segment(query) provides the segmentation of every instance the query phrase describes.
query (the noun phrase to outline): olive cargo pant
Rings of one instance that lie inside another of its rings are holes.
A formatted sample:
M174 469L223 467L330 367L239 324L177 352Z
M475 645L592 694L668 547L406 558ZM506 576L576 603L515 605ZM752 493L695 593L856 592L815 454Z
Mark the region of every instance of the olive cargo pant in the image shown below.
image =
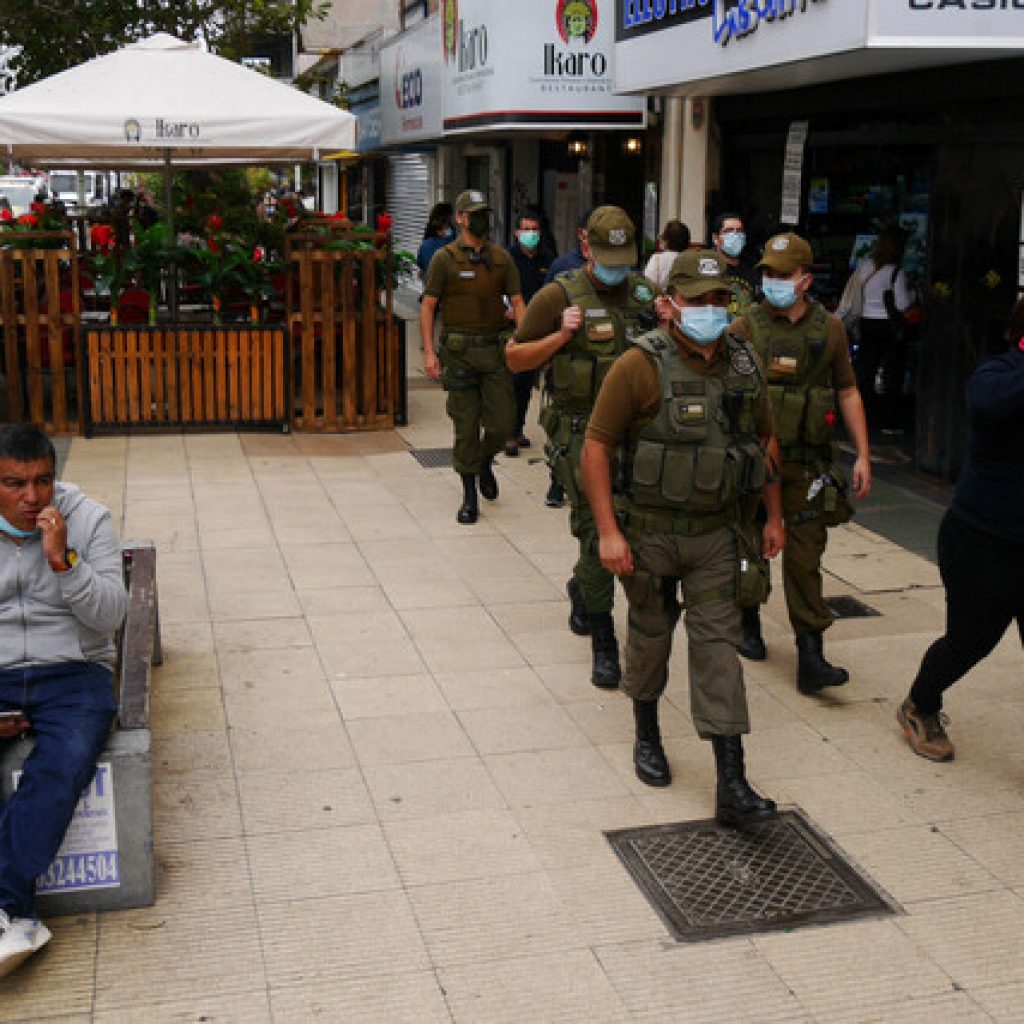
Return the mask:
M598 551L598 535L593 514L582 485L580 463L584 435L581 431L571 435L565 452L551 458L554 479L564 487L570 503L570 530L578 542L579 555L572 572L579 583L587 613L593 615L611 612L614 600L614 576L602 566Z
M447 396L446 411L454 426L453 465L458 474L479 474L482 462L502 450L514 427L515 408L510 376L505 363L503 335L485 344L467 341L465 336L446 336L442 355L443 383Z
M636 532L629 534L634 560L634 574L619 578L629 602L629 630L621 689L634 700L655 701L665 690L674 629L682 613L677 593L681 584L683 601L689 604L684 619L687 634L691 717L699 737L749 733L749 719L743 674L736 649L741 639L741 619L734 592L737 557L735 537L728 526L697 536Z

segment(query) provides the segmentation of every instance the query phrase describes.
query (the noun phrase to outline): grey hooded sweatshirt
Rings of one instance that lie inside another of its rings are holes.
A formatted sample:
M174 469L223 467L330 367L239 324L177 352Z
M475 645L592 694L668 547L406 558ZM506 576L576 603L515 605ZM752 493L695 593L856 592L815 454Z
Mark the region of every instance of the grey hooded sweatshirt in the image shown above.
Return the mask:
M39 537L29 538L19 545L0 533L0 671L72 661L95 663L112 669L115 661L114 634L126 614L127 598L122 572L121 550L109 510L83 494L76 485L57 482L53 503L67 522L67 546L76 551L80 559L74 567L60 574L52 571L44 555Z

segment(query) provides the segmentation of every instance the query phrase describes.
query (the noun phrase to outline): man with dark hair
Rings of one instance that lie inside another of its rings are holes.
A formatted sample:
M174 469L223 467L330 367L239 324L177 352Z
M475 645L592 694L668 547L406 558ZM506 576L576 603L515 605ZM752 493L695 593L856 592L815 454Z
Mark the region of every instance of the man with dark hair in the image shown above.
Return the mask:
M756 277L752 268L744 259L747 242L743 219L736 213L727 210L715 217L712 223L712 244L725 260L727 267L726 278L730 284L731 296L729 312L731 318L743 315L756 300L758 296Z
M50 931L35 916L35 882L54 860L81 794L91 780L116 710L112 681L115 632L124 617L127 603L119 544L109 511L70 484L56 482L54 446L38 428L23 423L0 426L0 739L12 739L31 729L35 746L25 762L18 788L0 811L0 976L8 973L50 940Z

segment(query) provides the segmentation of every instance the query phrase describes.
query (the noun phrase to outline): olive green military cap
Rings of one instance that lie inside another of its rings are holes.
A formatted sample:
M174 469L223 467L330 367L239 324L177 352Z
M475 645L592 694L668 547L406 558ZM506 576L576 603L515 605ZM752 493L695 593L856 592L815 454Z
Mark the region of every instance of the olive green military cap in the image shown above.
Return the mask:
M634 225L627 213L621 208L609 205L595 208L587 223L587 239L591 255L594 261L609 267L632 266L637 262L636 234Z
M461 213L469 213L481 210L486 210L490 208L487 198L484 193L476 190L466 190L460 193L456 201L456 212Z
M723 256L715 250L703 249L691 249L683 252L677 256L671 267L667 283L669 289L674 289L678 294L687 299L694 298L716 291L730 292L731 286L726 277L728 266Z
M756 266L768 268L781 273L790 274L801 268L810 270L814 260L811 246L806 240L791 232L776 235L769 239L765 246L762 258Z

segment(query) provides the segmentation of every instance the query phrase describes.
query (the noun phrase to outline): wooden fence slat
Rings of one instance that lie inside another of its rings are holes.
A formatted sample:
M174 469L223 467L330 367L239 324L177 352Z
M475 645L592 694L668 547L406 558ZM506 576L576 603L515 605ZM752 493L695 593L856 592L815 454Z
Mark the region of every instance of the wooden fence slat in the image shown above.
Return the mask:
M127 354L130 338L134 333L133 329L115 334L114 344L115 362L114 369L116 404L116 414L119 422L128 422Z
M189 357L191 365L191 371L192 389L191 394L192 416L192 422L200 422L203 418L204 413L203 390L203 377L202 354L203 350L200 332L191 330L190 335Z
M252 335L248 335L243 338L239 353L240 414L240 418L244 421L250 421L252 417L251 412L252 408L251 395L250 363L251 355L256 344L256 338Z
M68 420L66 381L64 362L64 341L58 252L53 250L42 250L44 287L46 298L47 358L51 379L52 420L54 428L63 432L67 430Z
M104 356L102 374L102 421L114 421L116 414L116 397L114 391L115 333L104 332L102 348Z
M0 250L0 311L3 317L3 328L5 363L8 398L8 409L13 420L19 420L23 417L21 379L22 372L19 348L19 339L14 259L8 250Z
M125 361L127 384L129 422L138 422L140 418L139 399L139 345L140 341L138 332L130 331L127 338L126 355Z
M274 393L272 379L273 369L272 352L270 346L261 344L259 348L262 366L262 395L263 399L262 410L262 419L269 422L273 419L273 397Z
M375 250L361 254L361 310L362 330L360 339L363 358L362 369L363 426L374 423L377 417L377 395L379 363L377 345L376 316L377 301L376 274L377 255Z
M39 291L36 264L36 251L27 251L18 252L18 260L21 266L24 292L25 324L25 371L27 383L29 414L31 421L37 424L45 424L46 420L41 361L41 350L39 302Z
M153 331L151 341L152 365L152 419L156 422L166 421L165 368L164 331Z
M253 330L242 330L229 332L228 357L228 411L230 419L235 422L240 420L239 388L238 367L240 345L244 346L253 335Z
M213 330L207 330L200 333L202 341L205 390L205 418L208 423L216 420L216 353L217 335L221 332Z
M282 332L263 331L262 344L273 349L274 355L274 418L288 423L287 407L285 399L286 391L285 336Z
M164 345L166 372L166 390L168 419L172 422L179 422L179 388L178 365L178 348L182 342L178 331L168 331L164 337Z
M228 331L217 330L212 333L215 352L215 408L214 419L223 422L228 419L228 408L226 366L226 361L228 342Z
M334 262L322 264L320 268L321 278L321 293L323 315L321 348L323 404L323 429L334 431L338 429L337 408L337 396L338 386L336 334L335 277L339 266ZM346 264L341 264L342 273Z
M353 265L350 256L342 269L343 296L342 301L342 377L343 425L351 430L357 426L358 412L358 391L359 387L357 326L355 312L357 306Z
M317 385L315 355L315 332L316 328L314 312L314 264L310 253L303 253L299 261L299 272L301 331L302 402L303 424L307 430L313 430L317 424L315 414Z
M141 332L138 335L138 365L139 415L142 422L146 423L151 422L154 416L156 404L154 399L153 387L154 346L159 336L159 331Z

